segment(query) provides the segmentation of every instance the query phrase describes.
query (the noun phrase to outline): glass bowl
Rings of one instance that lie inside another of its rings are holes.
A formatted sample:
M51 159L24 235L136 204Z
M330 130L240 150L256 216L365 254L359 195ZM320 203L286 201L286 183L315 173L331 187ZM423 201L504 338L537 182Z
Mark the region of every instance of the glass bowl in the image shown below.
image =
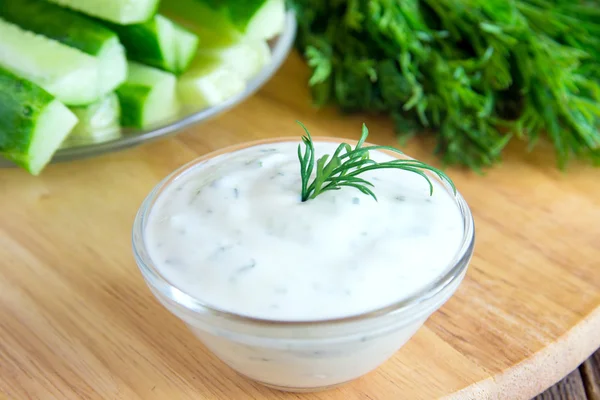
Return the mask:
M146 248L145 235L147 221L156 199L183 174L193 168L202 168L202 164L213 157L256 145L286 141L291 138L276 138L235 145L206 155L179 168L157 185L142 203L134 222L132 236L134 257L145 280L152 293L170 312L183 321L196 336L220 359L243 376L267 386L281 390L298 392L324 390L358 378L375 369L397 352L415 333L433 313L437 310L454 294L464 277L474 249L474 222L468 205L458 191L454 197L450 185L430 173L430 178L438 180L453 197L462 215L464 232L460 248L441 275L418 292L384 308L350 317L310 321L281 321L253 318L210 307L198 299L184 292L169 282L154 265ZM339 143L340 139L326 138L313 139Z
M263 68L256 76L249 81L244 91L238 95L218 105L197 111L185 110L175 119L147 130L139 130L123 129L121 137L103 142L77 145L59 149L54 155L51 162L62 162L95 156L124 149L174 134L194 124L200 124L222 113L231 109L251 96L265 84L279 69L292 49L296 34L297 26L295 15L290 9L287 13L284 28L281 34L269 42L272 54L270 63ZM13 163L0 157L0 167L15 167Z

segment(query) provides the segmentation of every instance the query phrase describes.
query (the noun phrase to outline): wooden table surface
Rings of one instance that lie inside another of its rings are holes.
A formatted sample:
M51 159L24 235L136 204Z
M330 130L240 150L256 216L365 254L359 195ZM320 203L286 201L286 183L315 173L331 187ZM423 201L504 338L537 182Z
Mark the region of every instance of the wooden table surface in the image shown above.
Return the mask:
M314 134L358 138L363 120L371 130L370 142L397 145L390 123L381 118L344 117L331 110L312 109L306 86L307 71L297 55L292 55L278 74L260 93L225 115L176 137L88 160L52 165L38 179L16 169L0 171L0 314L0 392L11 399L273 399L426 399L442 397L476 399L529 399L559 381L600 347L600 177L598 169L573 163L567 174L556 171L551 151L544 149L527 155L518 144L508 149L504 163L483 177L455 168L447 170L474 211L477 235L475 253L468 274L454 297L390 360L368 376L332 391L301 395L283 393L264 388L238 376L208 352L181 323L155 301L139 274L131 253L130 228L141 201L156 183L176 167L206 152L243 141L281 135L299 137L301 133L294 120L302 120ZM403 149L410 155L435 164L431 141L414 140Z

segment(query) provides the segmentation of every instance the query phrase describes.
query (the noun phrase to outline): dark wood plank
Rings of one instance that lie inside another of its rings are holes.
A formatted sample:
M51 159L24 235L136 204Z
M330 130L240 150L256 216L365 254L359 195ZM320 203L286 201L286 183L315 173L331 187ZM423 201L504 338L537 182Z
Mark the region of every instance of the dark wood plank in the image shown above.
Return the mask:
M587 397L590 400L600 400L600 349L591 357L581 365L580 370Z
M586 393L580 371L576 369L564 379L546 391L532 399L534 400L586 400L587 398Z

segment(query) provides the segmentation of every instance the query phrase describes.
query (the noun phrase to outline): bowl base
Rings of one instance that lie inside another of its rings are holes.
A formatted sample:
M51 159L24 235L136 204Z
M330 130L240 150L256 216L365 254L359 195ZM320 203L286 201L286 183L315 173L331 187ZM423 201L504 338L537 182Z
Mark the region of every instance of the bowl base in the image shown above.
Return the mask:
M315 387L295 387L281 386L268 383L256 380L238 372L238 374L249 380L272 389L286 392L299 393L305 393L318 392L325 391L337 388L346 384L354 380L354 379L347 381L335 384L323 386Z

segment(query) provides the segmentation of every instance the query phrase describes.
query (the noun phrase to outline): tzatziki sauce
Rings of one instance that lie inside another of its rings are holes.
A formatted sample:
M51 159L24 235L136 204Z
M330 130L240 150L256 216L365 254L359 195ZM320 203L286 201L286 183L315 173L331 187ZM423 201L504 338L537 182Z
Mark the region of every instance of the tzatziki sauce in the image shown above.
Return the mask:
M352 316L389 306L419 291L448 271L464 240L464 223L461 211L451 193L434 178L432 196L426 179L412 172L396 169L374 170L360 176L373 183L377 201L353 188L325 192L302 203L300 166L297 153L298 142L290 141L260 145L217 156L193 167L178 177L158 197L151 210L144 233L147 250L155 267L170 284L209 307L245 316L280 321L314 321ZM315 141L316 158L334 152L339 143ZM369 156L377 161L392 160L393 156L372 150Z

